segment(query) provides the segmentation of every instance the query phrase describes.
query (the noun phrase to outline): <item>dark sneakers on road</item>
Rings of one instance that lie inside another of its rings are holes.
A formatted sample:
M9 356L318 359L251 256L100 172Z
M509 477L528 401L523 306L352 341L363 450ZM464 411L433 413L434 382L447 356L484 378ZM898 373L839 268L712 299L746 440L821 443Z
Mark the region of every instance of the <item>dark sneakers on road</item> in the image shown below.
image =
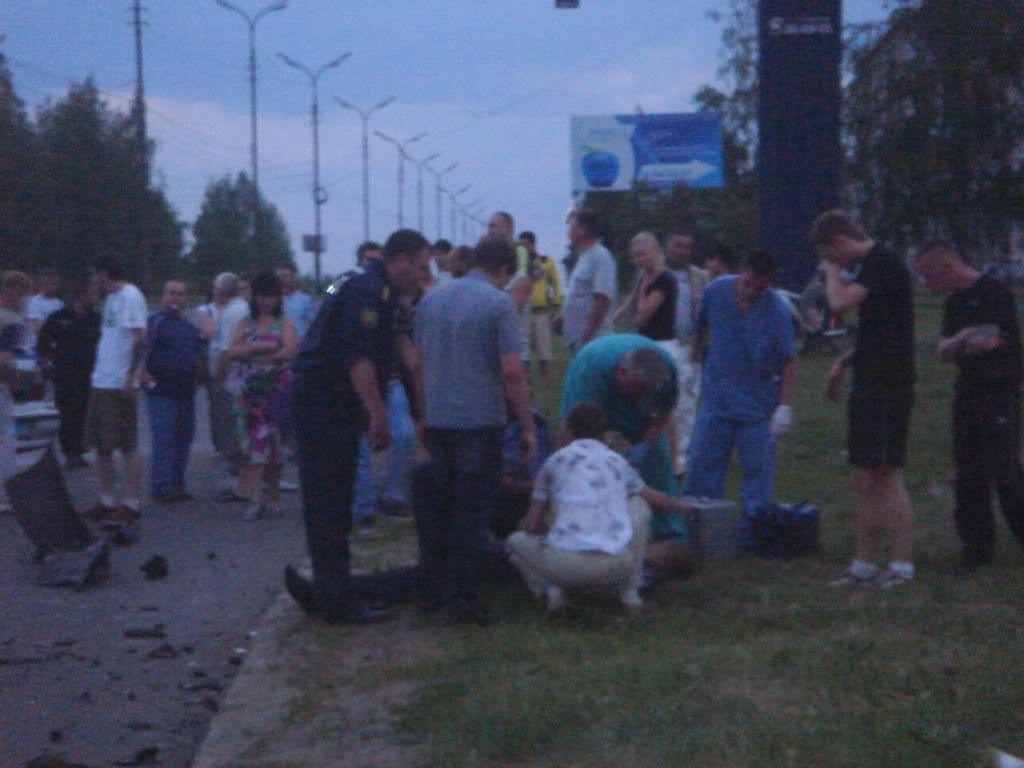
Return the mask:
M113 507L108 507L98 502L94 505L81 513L83 518L95 521L102 521L108 518L115 510Z
M309 581L302 577L291 565L286 565L284 572L284 579L286 590L292 598L307 614L319 614L312 585Z
M103 518L99 520L101 528L105 530L117 530L129 527L137 523L141 516L141 512L123 505L112 510Z

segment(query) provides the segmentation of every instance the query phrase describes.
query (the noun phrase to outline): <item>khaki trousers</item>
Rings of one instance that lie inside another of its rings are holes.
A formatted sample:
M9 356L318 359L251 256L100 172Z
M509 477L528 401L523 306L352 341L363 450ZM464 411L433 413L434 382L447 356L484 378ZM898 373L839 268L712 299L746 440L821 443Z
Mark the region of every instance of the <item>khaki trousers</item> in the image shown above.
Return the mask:
M627 550L618 556L599 552L581 552L561 550L547 544L546 537L522 532L513 533L507 540L511 560L520 572L532 593L538 597L544 597L547 587L611 586L620 594L634 592L641 586L643 561L649 535L651 511L647 503L637 495L630 498L630 511L632 519L633 537Z

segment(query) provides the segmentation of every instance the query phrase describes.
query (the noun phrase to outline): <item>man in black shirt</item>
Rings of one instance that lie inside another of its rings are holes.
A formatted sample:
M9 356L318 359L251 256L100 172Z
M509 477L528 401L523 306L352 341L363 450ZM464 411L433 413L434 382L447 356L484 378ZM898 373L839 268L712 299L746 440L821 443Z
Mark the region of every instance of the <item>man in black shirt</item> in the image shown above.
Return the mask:
M77 286L72 304L49 315L41 327L37 340L37 354L49 367L54 386L55 403L60 414L59 440L65 459L65 466L69 469L85 467L83 439L86 407L91 384L91 376L100 334L101 315L95 310L97 289L91 280Z
M994 484L1004 516L1016 539L1024 545L1024 473L1020 460L1020 391L1022 368L1021 344L1014 296L1003 284L967 265L952 242L934 239L919 249L915 264L930 290L946 296L941 336L937 350L942 360L956 364L959 370L953 405L953 454L956 471L956 527L962 542L963 565L970 571L992 560L995 538L991 491Z
M370 260L362 269L349 273L331 287L302 342L293 369L291 413L295 429L307 540L313 568L313 584L306 582L288 565L284 579L289 593L305 610L333 623L365 623L379 617L362 603L351 578L348 540L360 437L364 430L372 450L386 450L391 440L384 400L396 348L401 347L414 369L416 362L411 342L399 339L396 318L400 295L413 293L429 257L429 243L416 231L399 229L385 243L382 260Z
M857 497L857 541L855 559L844 573L830 583L835 586L875 583L887 590L913 580L913 511L903 478L914 382L913 300L910 274L900 259L870 238L846 212L835 210L822 213L811 228L810 239L822 260L821 270L830 308L837 315L858 309L859 323L855 348L836 362L828 376L826 391L828 398L838 402L847 368L853 367L853 383L849 401L848 451ZM890 567L879 573L880 535L887 534L890 551Z

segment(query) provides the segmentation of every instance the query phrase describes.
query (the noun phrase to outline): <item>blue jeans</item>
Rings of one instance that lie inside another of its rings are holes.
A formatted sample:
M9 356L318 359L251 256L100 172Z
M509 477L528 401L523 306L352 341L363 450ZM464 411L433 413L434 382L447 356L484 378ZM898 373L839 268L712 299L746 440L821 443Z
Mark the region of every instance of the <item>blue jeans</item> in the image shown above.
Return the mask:
M426 429L426 444L430 457L429 463L416 468L414 502L423 578L423 596L428 600L465 605L473 605L479 598L482 559L490 513L496 502L501 473L501 448L502 426L468 430Z
M400 505L409 503L412 470L415 452L415 430L405 389L399 381L393 379L388 386L385 401L392 442L387 455L387 474L382 498ZM359 522L374 514L376 507L376 490L372 465L372 454L365 436L360 440L353 509L353 519Z
M172 396L148 393L146 398L152 437L151 494L156 495L185 491L185 473L194 433L195 392Z
M737 543L741 548L753 545L750 517L762 504L772 501L774 494L776 443L770 432L770 420L747 422L724 418L713 413L708 409L699 409L691 446L684 491L686 495L701 496L720 499L724 496L726 475L733 448L737 451L742 474L741 487L742 514L737 525Z

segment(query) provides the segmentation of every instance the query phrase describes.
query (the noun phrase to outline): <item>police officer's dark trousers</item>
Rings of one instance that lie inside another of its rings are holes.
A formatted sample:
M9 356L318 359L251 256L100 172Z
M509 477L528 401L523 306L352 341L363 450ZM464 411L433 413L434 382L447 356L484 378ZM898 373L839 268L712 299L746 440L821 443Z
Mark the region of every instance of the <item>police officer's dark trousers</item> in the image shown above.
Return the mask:
M1019 543L1024 544L1024 474L1020 459L1020 397L1016 389L1002 390L986 388L982 391L958 388L954 401L954 457L956 469L956 526L962 542L965 562L979 564L991 558L995 540L995 530L991 496L994 487L1007 523Z
M291 408L299 466L307 544L312 561L314 588L318 605L323 613L344 613L354 601L350 569L349 535L352 525L351 513L361 430L357 420L340 412L333 393L298 384L294 386Z

